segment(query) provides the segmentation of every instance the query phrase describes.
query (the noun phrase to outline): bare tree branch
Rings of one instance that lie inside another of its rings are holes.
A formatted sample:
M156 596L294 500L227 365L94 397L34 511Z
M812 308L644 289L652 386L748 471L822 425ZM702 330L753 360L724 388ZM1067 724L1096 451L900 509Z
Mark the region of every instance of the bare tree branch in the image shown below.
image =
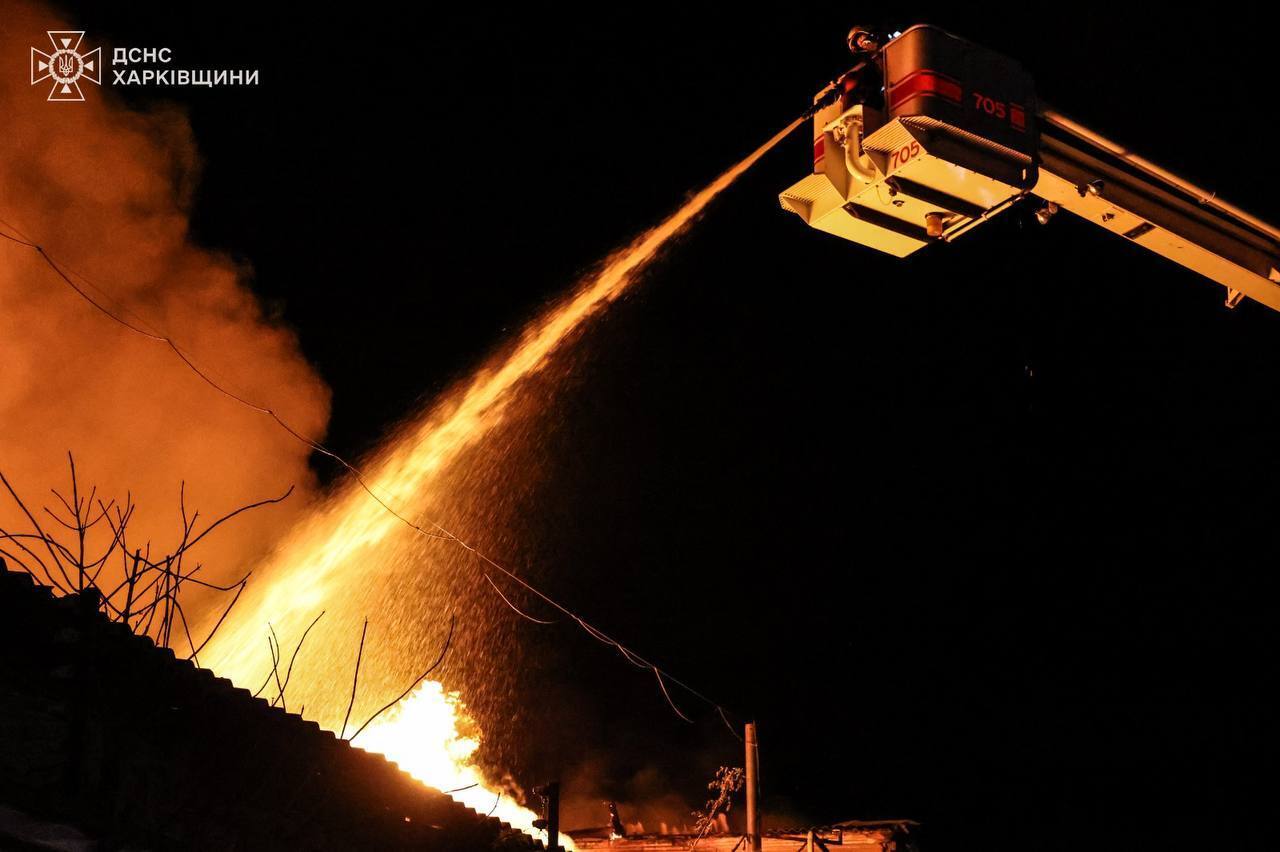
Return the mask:
M243 506L225 515L211 524L202 532L186 544L187 549L192 547L219 526L237 516L250 510L264 506L284 502L293 492L296 486L290 485L286 492L278 497L263 500Z
M283 689L279 673L279 664L280 660L279 643L278 639L272 626L268 624L270 633L269 642L271 649L273 668L273 675L278 691L276 699L272 699L271 706L275 706L278 700L287 713L287 706L284 705L283 698Z
M280 695L282 706L284 693L288 686L290 681L293 667L299 652L310 631L325 613L323 610L308 626L304 631L296 646L291 656L282 687L281 686Z
M451 616L449 631L444 644L436 660L403 691L400 695L377 711L364 722L348 741L353 741L363 730L381 714L392 707L403 699L440 665L449 649L456 624L456 616ZM354 683L353 685L353 701L354 699ZM350 707L348 707L348 716L350 711Z
M54 549L49 543L51 539L46 533L18 495L6 477L0 472L0 480L45 543L49 553L68 586L74 586L62 563L59 559Z
M365 617L358 651L355 670L352 681L352 687L351 694L348 706L343 722L339 739L345 739L345 733L352 709L355 701L358 683L359 672L368 623L368 619Z
M246 583L242 582L237 589L234 596L204 640L192 653L192 660L206 646L220 627L232 609L238 601Z

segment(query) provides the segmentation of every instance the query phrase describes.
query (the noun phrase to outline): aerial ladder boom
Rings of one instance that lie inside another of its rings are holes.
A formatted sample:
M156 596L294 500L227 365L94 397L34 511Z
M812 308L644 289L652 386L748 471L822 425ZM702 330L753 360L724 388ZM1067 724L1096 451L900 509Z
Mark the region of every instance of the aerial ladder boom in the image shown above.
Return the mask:
M917 25L880 44L872 34L855 28L849 43L862 62L814 98L814 172L782 193L779 202L815 228L902 257L934 242L950 242L1024 199L1039 198L1036 217L1043 223L1064 209L1225 286L1227 307L1234 307L1246 296L1280 312L1280 229L1275 228L1038 102L1030 76L1013 60L928 25Z
M1280 311L1280 231L1089 130L1046 107L1040 111L1040 176L1032 193L1048 202L1078 215L1226 286L1226 304L1233 308L1246 296ZM1093 181L1101 181L1100 192L1090 190Z

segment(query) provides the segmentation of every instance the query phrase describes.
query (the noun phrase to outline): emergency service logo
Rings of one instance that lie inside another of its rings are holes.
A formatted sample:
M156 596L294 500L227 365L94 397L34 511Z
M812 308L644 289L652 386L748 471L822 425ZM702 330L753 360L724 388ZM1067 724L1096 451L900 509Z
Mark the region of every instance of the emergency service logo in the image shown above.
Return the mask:
M31 84L36 85L51 79L51 89L47 100L51 102L80 102L85 100L80 84L81 79L101 86L101 47L82 54L80 48L85 31L46 31L54 49L52 53L46 53L34 47L31 48Z

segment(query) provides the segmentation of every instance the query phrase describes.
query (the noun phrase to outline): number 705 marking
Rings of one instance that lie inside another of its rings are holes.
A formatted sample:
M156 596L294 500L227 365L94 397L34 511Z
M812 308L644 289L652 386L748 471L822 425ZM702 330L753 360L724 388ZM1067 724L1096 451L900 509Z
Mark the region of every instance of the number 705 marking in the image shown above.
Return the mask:
M917 140L892 152L891 158L890 171L894 171L921 153L921 148Z
M1006 118L1006 104L975 91L974 93L974 108L1000 119Z

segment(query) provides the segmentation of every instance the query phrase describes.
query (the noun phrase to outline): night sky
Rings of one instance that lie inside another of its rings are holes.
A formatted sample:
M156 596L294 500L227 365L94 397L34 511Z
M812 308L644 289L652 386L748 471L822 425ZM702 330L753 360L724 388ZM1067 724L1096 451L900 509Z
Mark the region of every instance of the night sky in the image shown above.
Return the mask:
M1211 848L1248 848L1267 835L1276 755L1274 685L1277 468L1270 446L1279 427L1280 317L1253 302L1229 312L1220 287L1064 213L1042 228L1020 207L960 240L901 261L811 230L778 208L776 194L810 170L807 127L766 158L589 334L589 351L548 425L545 454L556 461L526 512L548 589L727 707L733 718L759 721L766 807L797 822L903 816L924 822L926 848L1151 848L1156 839L1200 837ZM788 4L771 14L746 4L714 16L657 6L503 12L476 4L474 16L364 5L274 14L256 5L82 4L68 7L99 44L171 47L179 67L260 67L259 88L163 92L188 109L205 162L194 215L196 238L252 265L254 290L291 326L335 394L329 445L353 456L472 368L589 268L799 114L819 88L850 65L842 40L859 8ZM1270 221L1280 220L1267 130L1274 32L1239 18L1228 29L1169 7L1157 17L1050 5L979 11L958 3L945 12L901 6L889 29L926 20L1023 60L1054 107ZM696 726L675 719L653 682L580 632L526 626L548 663L506 760L524 782L590 776L598 794L629 800L671 791L696 804L714 766L739 761L738 747L711 708L675 691Z

